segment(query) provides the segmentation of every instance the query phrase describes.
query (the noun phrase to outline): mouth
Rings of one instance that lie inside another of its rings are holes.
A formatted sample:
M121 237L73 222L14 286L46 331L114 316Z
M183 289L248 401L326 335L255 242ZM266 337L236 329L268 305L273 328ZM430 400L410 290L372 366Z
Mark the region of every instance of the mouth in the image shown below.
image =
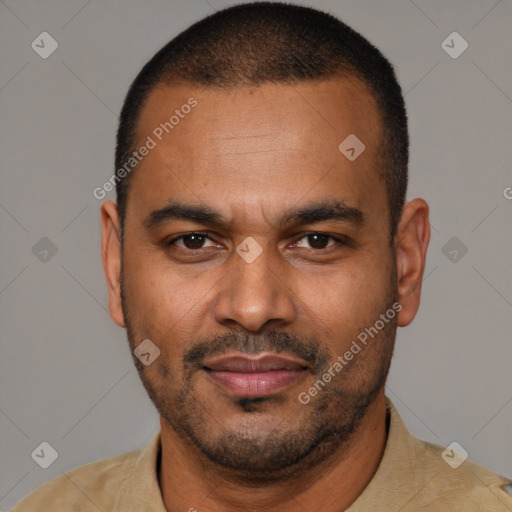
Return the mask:
M309 365L304 361L281 355L266 353L251 357L245 354L226 356L210 359L204 363L203 369L211 380L229 394L238 397L260 397L272 395L292 385L305 376Z

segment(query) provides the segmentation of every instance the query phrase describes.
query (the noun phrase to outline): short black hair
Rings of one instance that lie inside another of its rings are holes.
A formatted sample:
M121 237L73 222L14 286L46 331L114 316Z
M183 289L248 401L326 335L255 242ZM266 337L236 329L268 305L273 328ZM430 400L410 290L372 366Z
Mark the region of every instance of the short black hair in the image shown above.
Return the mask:
M160 84L185 84L226 89L271 83L292 85L301 82L311 82L339 77L358 79L367 86L377 103L384 137L381 143L377 170L386 187L390 216L390 233L393 240L405 200L408 176L408 155L409 143L406 112L403 95L392 66L382 53L365 38L334 16L312 8L278 2L254 2L226 8L211 15L192 25L159 50L143 68L130 86L122 108L117 135L115 165L118 170L130 159L137 138L137 123L142 108L153 89ZM131 172L116 181L117 205L123 234L126 208Z

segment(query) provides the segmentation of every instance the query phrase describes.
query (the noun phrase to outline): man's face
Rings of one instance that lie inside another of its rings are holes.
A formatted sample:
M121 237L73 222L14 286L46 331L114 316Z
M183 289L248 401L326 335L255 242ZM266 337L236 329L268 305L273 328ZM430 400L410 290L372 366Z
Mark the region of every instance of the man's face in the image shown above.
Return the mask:
M329 81L291 86L270 84L234 91L160 86L151 94L139 118L137 148L151 136L156 143L134 172L127 205L123 258L123 314L132 350L147 338L160 349L160 355L147 367L135 359L142 381L165 423L214 462L240 470L269 474L300 463L309 464L324 457L322 447L328 442L330 452L348 438L383 385L391 361L397 318L391 320L355 354L340 370L332 371L333 364L350 349L354 340L389 310L396 299L395 258L389 243L389 212L385 187L376 171L382 134L375 101L359 81ZM154 134L156 129L192 97L198 102L160 141ZM365 150L352 162L337 147L352 133L365 144ZM333 376L306 405L299 400L330 367ZM218 223L188 216L191 210L175 209L177 204L218 212ZM289 215L310 208L310 215Z

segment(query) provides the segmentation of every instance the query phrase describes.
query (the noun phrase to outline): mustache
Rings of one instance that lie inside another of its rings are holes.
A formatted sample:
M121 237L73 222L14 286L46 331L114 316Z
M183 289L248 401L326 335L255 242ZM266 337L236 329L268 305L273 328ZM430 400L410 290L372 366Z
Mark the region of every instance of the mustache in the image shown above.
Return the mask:
M184 367L190 370L202 368L204 359L221 355L230 351L237 351L253 355L264 351L289 354L294 355L308 363L314 374L320 374L327 368L330 358L329 353L321 347L319 342L311 338L305 338L285 332L277 331L268 331L262 334L229 333L224 335L219 335L195 344L184 353L183 360Z

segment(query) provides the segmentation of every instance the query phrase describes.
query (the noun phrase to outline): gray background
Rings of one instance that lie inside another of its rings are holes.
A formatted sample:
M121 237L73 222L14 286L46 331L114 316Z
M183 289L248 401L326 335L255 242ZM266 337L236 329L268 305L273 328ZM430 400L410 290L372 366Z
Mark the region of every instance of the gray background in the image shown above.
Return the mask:
M100 257L99 202L91 193L112 174L117 115L129 85L143 64L167 41L196 20L234 2L219 0L158 1L110 0L25 1L5 0L0 1L1 76L0 83L2 186L0 192L1 253L0 294L1 322L0 395L0 510L7 510L32 489L77 465L143 446L158 428L158 417L138 378L128 350L124 332L110 321ZM512 202L503 194L512 184L512 144L511 1L400 0L384 1L313 1L314 6L333 12L372 41L394 63L406 96L411 129L411 177L408 197L424 196L431 206L432 235L420 312L412 326L400 330L387 391L413 434L444 446L455 440L465 448L473 460L512 478L512 315L511 226ZM30 456L41 441L48 441L60 455L48 469L41 469ZM42 59L30 45L43 30L49 32L60 46L48 59ZM452 31L458 31L470 46L457 60L450 57L440 45ZM45 254L37 244L43 236L51 240L58 252ZM457 237L456 245L442 249L452 237Z

